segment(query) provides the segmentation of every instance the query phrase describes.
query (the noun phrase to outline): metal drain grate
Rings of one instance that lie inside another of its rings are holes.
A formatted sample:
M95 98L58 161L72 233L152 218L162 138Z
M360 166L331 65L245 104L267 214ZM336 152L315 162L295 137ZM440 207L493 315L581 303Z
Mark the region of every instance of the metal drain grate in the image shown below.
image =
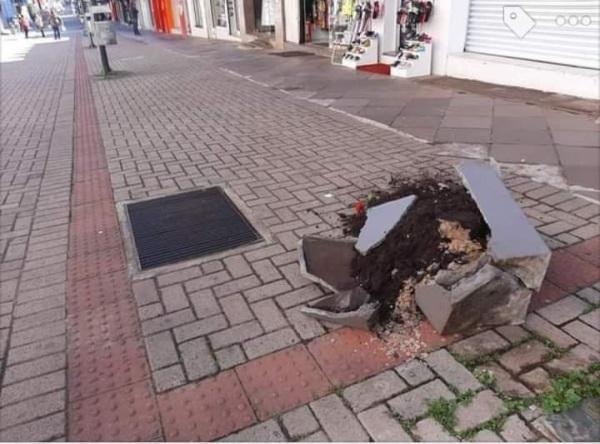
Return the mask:
M173 263L222 251L260 240L261 237L221 188L215 187L131 204L127 207L141 268L145 269Z
M299 51L285 51L287 52L268 53L271 55L281 57L287 57L285 58L292 57L313 56L314 54L309 52Z

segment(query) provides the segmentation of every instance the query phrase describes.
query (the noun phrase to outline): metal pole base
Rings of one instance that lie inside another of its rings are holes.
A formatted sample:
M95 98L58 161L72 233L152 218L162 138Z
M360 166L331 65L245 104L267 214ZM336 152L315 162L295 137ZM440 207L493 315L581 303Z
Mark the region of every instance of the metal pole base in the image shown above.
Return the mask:
M110 68L107 54L105 45L99 45L99 48L102 65L103 71L103 73L105 76L112 72L111 68Z

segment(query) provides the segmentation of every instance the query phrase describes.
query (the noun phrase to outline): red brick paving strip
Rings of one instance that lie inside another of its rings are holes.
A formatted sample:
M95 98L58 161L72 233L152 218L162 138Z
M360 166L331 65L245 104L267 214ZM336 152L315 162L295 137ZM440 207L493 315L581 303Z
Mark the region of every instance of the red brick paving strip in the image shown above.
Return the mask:
M126 271L126 262L112 192L111 183L92 95L91 85L79 37L76 46L74 147L74 178L72 190L68 264L68 374L69 406L68 439L73 441L154 441L162 438L158 407L152 387L134 301Z
M308 403L325 395L334 389L304 345L298 345L283 350L251 361L236 367L236 371L249 398L260 420L264 420L283 412Z

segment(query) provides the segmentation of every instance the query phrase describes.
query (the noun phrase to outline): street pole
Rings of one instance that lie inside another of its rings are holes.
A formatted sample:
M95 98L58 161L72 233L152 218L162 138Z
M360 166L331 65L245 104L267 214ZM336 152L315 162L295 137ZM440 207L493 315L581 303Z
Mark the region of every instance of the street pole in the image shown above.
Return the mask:
M104 75L106 76L107 75L112 71L109 65L106 49L106 45L99 45L99 48L102 65Z

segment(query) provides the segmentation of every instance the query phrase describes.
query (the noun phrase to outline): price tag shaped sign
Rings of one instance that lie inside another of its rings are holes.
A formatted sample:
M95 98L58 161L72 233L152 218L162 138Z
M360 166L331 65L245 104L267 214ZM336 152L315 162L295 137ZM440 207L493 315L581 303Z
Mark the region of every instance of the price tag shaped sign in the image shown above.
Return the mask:
M505 26L509 29L520 39L522 39L535 27L536 23L526 11L520 6L503 6L503 19Z

